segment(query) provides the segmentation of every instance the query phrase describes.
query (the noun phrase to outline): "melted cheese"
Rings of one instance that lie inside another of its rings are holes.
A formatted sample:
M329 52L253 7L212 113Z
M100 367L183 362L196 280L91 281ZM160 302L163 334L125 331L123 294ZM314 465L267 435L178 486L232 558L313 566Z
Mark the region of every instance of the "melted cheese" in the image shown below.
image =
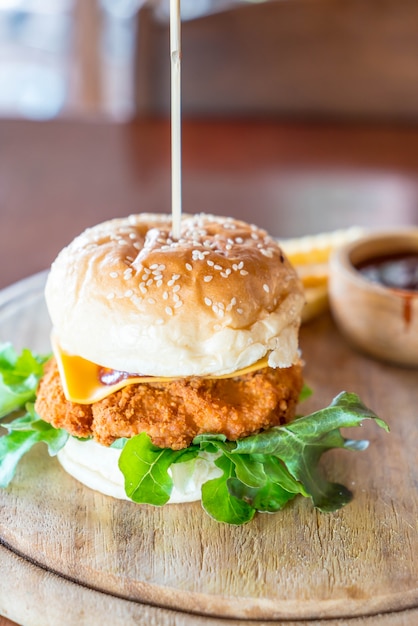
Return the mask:
M67 400L81 404L91 404L103 399L126 386L141 383L167 383L177 379L175 377L139 376L131 376L112 384L103 384L100 379L100 366L79 356L69 354L62 350L55 338L52 336L52 347L57 363L65 396ZM244 375L269 366L267 356L252 365L229 374L217 376L205 376L209 379L225 379Z

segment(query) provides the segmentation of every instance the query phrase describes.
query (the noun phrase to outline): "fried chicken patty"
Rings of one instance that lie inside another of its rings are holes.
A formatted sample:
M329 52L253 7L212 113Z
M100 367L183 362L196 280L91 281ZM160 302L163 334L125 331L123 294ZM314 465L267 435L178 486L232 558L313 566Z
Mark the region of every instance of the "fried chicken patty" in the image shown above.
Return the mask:
M196 435L205 433L224 434L228 440L236 440L289 421L293 419L303 382L301 363L282 369L264 368L239 377L223 379L210 379L197 377L185 378L164 382L131 384L100 401L87 405L70 402L65 398L55 359L51 359L39 386L35 408L41 418L57 428L63 428L76 437L92 437L100 444L108 446L117 439L123 437L129 438L142 432L147 432L155 446L177 450L189 446Z

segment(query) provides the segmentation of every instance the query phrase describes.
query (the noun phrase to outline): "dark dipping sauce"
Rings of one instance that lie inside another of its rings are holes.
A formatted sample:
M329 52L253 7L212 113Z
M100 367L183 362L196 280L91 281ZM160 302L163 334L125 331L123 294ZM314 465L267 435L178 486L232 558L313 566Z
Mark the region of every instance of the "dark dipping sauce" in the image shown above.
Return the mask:
M356 265L356 269L366 278L371 281L392 289L398 289L408 291L418 292L418 252L403 252L389 255L375 257Z

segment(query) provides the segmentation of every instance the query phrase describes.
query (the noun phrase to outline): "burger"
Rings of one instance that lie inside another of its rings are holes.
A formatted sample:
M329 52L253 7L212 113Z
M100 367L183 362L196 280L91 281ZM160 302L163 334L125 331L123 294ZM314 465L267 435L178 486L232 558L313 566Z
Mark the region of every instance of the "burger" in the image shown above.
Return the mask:
M99 445L90 447L72 438L59 456L66 469L84 481L106 472L107 462L102 452L117 440L146 432L155 446L177 450L187 448L196 436L205 433L220 434L233 441L292 420L302 386L302 370L298 349L298 334L304 297L299 279L276 241L259 228L231 218L202 215L183 216L180 239L174 240L171 234L171 216L142 214L104 222L85 231L58 255L50 270L44 293L53 326L54 356L39 387L35 408L42 419L78 438L90 438Z
M294 419L304 385L298 335L305 298L301 281L276 240L259 227L232 218L202 214L182 216L179 238L173 238L171 215L145 213L104 222L83 232L59 253L48 274L44 295L52 323L52 356L42 369L32 416L38 432L47 433L44 439L65 470L80 482L107 495L155 505L201 500L205 510L217 520L236 524L249 521L256 511L277 511L298 493L312 498L321 510L333 510L349 501L351 494L343 486L325 482L316 470L320 454L331 447L356 447L356 443L334 435L339 426L354 425L366 417L376 417L352 394L341 394L325 413Z

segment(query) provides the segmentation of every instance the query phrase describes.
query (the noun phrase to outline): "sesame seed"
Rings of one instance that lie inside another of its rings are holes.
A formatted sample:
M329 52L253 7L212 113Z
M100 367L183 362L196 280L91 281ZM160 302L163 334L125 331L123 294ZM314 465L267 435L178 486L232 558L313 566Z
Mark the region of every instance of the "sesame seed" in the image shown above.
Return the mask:
M180 308L183 304L183 303L180 299L175 303L174 308L176 309Z
M214 265L214 261L213 261L209 259L207 259L207 265L211 267L215 266Z
M171 316L173 315L173 311L171 307L167 306L165 309L165 311L167 314L167 315Z
M206 275L206 277L205 275L203 279L204 281L205 282L210 282L213 278L214 277L210 275Z
M261 253L265 256L269 258L271 258L273 257L273 253L271 249L261 249Z
M270 289L268 285L267 284L263 284L263 288L265 292L269 293L270 291Z
M243 277L244 276L248 275L248 271L242 269L241 271L240 269L240 273Z
M130 297L133 295L133 290L130 289L126 291L124 295L129 298Z
M238 314L243 314L243 310L242 308L238 308L236 309Z
M166 290L163 294L163 296L162 296L164 300L167 300L168 298L168 293Z
M218 265L220 264L215 264L217 265L214 265L214 269L218 271L222 270L223 269L222 266Z
M170 279L167 283L167 284L169 287L173 286L175 281L172 279Z
M179 295L176 293L174 293L172 298L173 300L173 302L178 302L180 299Z
M157 287L161 287L163 283L163 281L161 280L157 280L156 285Z
M238 244L242 244L243 242L243 238L239 237L237 237L236 236L235 241Z
M112 278L117 278L118 276L118 272L113 271L111 272L110 272L109 276Z
M210 298L206 297L205 296L204 301L207 306L211 306L212 304L212 300Z
M190 263L186 263L186 265L185 266L188 271L192 271L192 269L193 269L191 264Z
M139 288L142 294L146 294L147 292L147 290L145 286L144 287L144 283L141 283L139 286Z
M138 242L134 242L133 245L134 248L138 250L141 250L142 247L140 243Z
M148 303L153 304L157 303L156 302L154 298L148 298Z
M150 270L156 270L158 268L158 264L157 263L153 263L155 264L150 265Z
M145 274L144 275L143 274L141 278L142 280L143 281L144 281L148 280L148 276L149 275Z
M237 269L241 270L243 268L244 264L244 262L242 261L238 264Z
M151 278L147 280L146 285L147 287L148 285L148 287L152 285L153 281L153 278Z
M173 290L173 294L174 293L178 292L180 289L180 285L175 285L173 288L172 292Z

